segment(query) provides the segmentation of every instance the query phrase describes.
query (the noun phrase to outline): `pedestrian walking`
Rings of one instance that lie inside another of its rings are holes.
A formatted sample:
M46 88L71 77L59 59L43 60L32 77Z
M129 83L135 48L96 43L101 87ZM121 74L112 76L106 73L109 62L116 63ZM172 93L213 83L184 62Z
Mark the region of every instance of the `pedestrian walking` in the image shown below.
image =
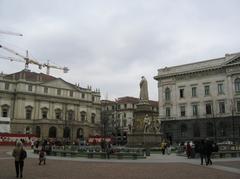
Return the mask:
M186 150L187 158L190 158L192 155L192 148L190 144L190 142L187 142Z
M24 148L23 147L22 142L18 141L16 144L16 146L13 151L12 154L12 155L15 159L15 162L16 176L18 179L19 175L21 179L23 176L23 174L24 160L27 156L27 154Z
M201 163L202 166L203 164L203 160L205 159L206 162L206 157L205 144L205 140L204 142L203 138L198 146L198 151L200 155Z
M211 155L213 151L212 142L211 141L207 139L205 143L206 158L206 165L212 165Z
M45 166L46 162L46 153L42 147L41 151L39 151L39 165L41 165L42 161Z

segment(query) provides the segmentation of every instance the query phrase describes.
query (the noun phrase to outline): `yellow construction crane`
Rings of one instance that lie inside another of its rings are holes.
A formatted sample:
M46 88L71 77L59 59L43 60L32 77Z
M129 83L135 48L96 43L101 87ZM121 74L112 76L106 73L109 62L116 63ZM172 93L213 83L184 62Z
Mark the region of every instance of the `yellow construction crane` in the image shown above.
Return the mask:
M13 50L2 45L0 45L0 48L4 49L4 50L9 52L15 55L20 57L24 60L25 64L25 69L28 69L29 66L27 65L32 64L38 65L39 69L41 69L43 65L38 62L37 60L31 59L28 57L28 51L26 51L26 56L24 56L18 53ZM17 60L13 60L15 59L10 57L5 57L5 59L7 58L12 61L16 61Z
M0 33L3 34L10 35L23 36L23 34L12 32L8 31L4 31L0 30Z
M63 70L64 73L66 73L70 70L66 67L61 67L54 65L50 65L49 62L48 60L48 62L43 64L44 65L42 66L47 68L46 74L47 73L48 76L50 73L50 68L53 68Z

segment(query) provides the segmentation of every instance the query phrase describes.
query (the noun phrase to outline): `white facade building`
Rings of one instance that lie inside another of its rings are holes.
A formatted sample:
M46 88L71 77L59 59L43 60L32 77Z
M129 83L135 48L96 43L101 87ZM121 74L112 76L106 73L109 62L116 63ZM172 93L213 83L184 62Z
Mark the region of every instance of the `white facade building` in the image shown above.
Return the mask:
M159 106L159 113L163 131L168 139L178 142L186 140L195 140L208 137L219 141L230 140L239 141L240 135L240 126L239 122L240 108L240 53L228 54L225 57L204 61L172 67L167 67L158 70L158 75L154 77L158 82Z

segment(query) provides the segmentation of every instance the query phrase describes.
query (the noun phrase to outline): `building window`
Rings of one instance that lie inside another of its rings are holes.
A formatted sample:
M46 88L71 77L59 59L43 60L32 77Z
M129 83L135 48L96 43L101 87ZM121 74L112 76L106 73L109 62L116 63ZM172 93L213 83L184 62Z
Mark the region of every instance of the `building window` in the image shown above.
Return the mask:
M57 89L57 95L61 95L61 89Z
M28 91L32 91L32 85L28 85Z
M31 130L29 126L27 126L25 130L25 134L30 134L31 132Z
M227 133L226 130L227 132L227 126L224 122L220 122L218 129L219 130L219 134L221 137L225 137Z
M2 108L2 117L8 117L9 106L7 105L3 105Z
M55 118L60 120L61 118L62 120L62 113L60 109L56 109L55 112Z
M124 118L126 118L126 113L124 113Z
M196 137L200 137L200 131L199 124L198 123L194 123L193 126L193 136Z
M224 94L224 89L223 84L218 84L218 92L219 96L220 94Z
M112 119L114 119L114 114L112 114Z
M192 105L193 116L198 116L198 106L196 105Z
M120 105L116 106L119 108L117 109L120 109Z
M9 90L9 83L5 83L5 90Z
M73 97L73 91L70 91L69 95L71 96L69 97Z
M171 114L170 107L167 107L166 110L166 117L170 117Z
M204 86L205 96L209 96L210 94L210 86Z
M95 100L95 97L93 95L92 97L92 102L96 101Z
M180 89L180 98L184 98L184 89Z
M97 116L93 113L92 112L91 119L91 123L94 124L95 122L95 116Z
M70 110L68 112L68 119L69 121L74 120L74 111Z
M206 104L206 114L208 115L212 114L212 113L211 109L212 111L211 107L212 108L211 104L207 103L209 104Z
M185 108L185 106L180 106L180 113L181 117L185 117L186 113Z
M192 87L192 97L196 97L197 95L197 87Z
M53 126L49 128L49 132L48 137L51 138L56 138L57 134L57 128Z
M240 78L238 78L234 81L235 85L235 90L236 92L240 92Z
M46 93L47 95L48 91L48 87L44 87L44 93Z
M237 112L240 112L240 101L237 101Z
M225 112L225 103L223 102L219 102L219 113L224 114Z
M30 106L26 107L26 118L27 120L31 120L32 116L32 108L33 107Z
M118 119L120 119L120 114L117 114Z
M214 135L214 128L213 124L209 122L209 123L206 124L206 131L207 137L213 137Z
M63 134L63 138L70 138L70 135L71 131L69 127L65 127L64 130Z
M187 130L187 125L185 124L181 124L180 130L181 134L181 137L186 137L186 135L188 128Z
M123 120L123 127L126 127L127 125L127 120Z
M42 117L43 119L47 119L48 109L46 108L42 108Z
M85 97L85 93L82 93L81 96L84 100Z
M124 108L127 109L127 104L124 104Z
M116 109L114 108L116 107L112 106L112 110Z
M81 121L84 122L86 118L86 113L87 112L83 111L81 113Z
M167 88L165 90L165 100L168 101L171 99L171 95L170 90L171 89Z

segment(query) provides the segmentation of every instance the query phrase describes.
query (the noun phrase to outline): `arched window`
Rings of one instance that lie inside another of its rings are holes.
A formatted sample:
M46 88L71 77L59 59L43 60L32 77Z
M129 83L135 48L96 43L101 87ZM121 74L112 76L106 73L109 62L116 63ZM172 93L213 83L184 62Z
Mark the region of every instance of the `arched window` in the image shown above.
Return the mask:
M30 134L31 132L31 130L29 126L27 126L25 130L25 134Z
M49 128L49 138L56 138L57 134L57 130L56 127L53 126Z
M171 99L171 93L169 88L166 88L165 91L165 100L168 101Z
M1 106L2 110L2 117L9 117L9 106L6 104Z
M180 129L181 135L182 137L186 137L186 135L188 128L187 130L187 126L184 122L183 125L182 123Z
M83 123L86 119L86 113L87 112L83 111L80 113L81 119L81 120Z
M36 135L35 133L36 137L40 138L41 134L41 130L40 126L36 126Z
M32 118L32 108L33 110L32 106L26 106L25 109L26 114L26 118L27 120L31 120Z
M91 119L91 123L93 123L94 125L95 121L95 116L97 116L93 113L92 112Z
M235 86L235 90L236 92L240 92L240 78L237 78L237 80L236 78L234 82Z
M69 127L65 127L64 129L63 138L70 138L70 128Z
M200 131L199 124L198 123L194 123L193 126L193 136L196 137L200 137Z
M206 124L206 135L209 137L213 137L214 133L214 128L213 124L209 122L209 123Z
M77 136L76 137L80 139L83 139L84 137L83 129L82 128L78 128L77 132Z

